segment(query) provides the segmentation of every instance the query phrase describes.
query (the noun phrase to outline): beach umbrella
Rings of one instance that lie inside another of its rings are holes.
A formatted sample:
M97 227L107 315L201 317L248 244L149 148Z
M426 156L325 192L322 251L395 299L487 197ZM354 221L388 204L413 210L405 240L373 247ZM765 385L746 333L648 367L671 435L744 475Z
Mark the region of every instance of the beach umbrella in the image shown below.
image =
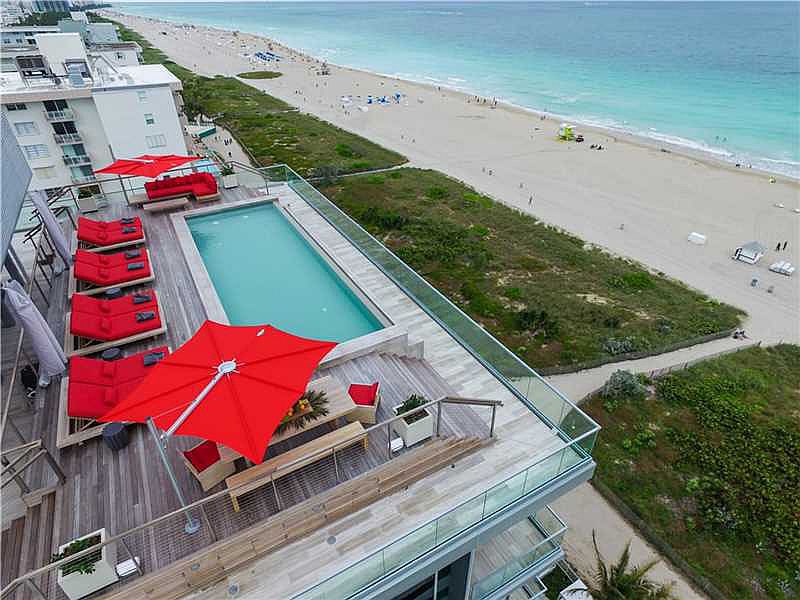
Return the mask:
M191 435L224 444L256 463L262 462L272 435L288 411L305 392L309 379L321 360L337 344L299 337L269 326L231 326L207 320L191 338L176 351L159 362L135 390L99 421L146 422L157 443L161 456L181 504L186 506L165 454L166 443L172 435ZM196 531L200 525L189 516L186 532ZM157 427L165 433L158 435Z
M105 167L94 172L98 173L137 176L154 179L163 173L181 165L198 160L202 157L197 156L167 155L149 155L145 154L131 159L120 159Z
M61 226L52 211L47 201L47 194L43 191L32 191L30 194L32 202L35 207L44 226L47 230L54 247L62 259L65 265L69 266L72 262L72 256L70 250L70 244L67 239Z

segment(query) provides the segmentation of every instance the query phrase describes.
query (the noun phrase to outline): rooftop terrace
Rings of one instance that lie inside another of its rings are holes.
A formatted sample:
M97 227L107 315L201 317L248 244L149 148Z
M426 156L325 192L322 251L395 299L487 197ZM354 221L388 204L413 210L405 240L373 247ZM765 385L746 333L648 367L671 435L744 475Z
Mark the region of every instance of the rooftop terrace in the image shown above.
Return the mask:
M55 447L59 405L59 381L39 393L33 410L15 389L9 413L27 441L41 438L60 463L67 481L61 486L45 464L37 464L25 474L30 489L46 488L40 502L12 521L3 532L2 590L15 578L46 565L58 545L102 527L118 539L118 560L136 556L142 575L133 573L102 593L104 597L174 597L204 588L200 597L219 598L231 581L240 585L242 598L344 598L406 562L415 560L527 496L552 493L555 485L578 472L585 479L594 467L589 456L597 426L428 286L289 169L281 167L256 173L240 170L240 188L224 190L219 207L274 198L336 268L385 315L391 324L372 341L353 343L335 360L324 361L312 380L328 376L345 387L355 381L380 381L383 392L375 428L368 428L368 447L348 446L240 498L242 511L234 511L224 483L204 493L177 454L198 440L177 437L168 450L181 489L205 525L199 534L184 534L184 517L144 426L130 427L131 444L114 453L98 437L59 450ZM177 349L207 318L209 304L180 251L181 215L151 214L131 207L120 197L111 197L102 219L136 214L143 219L167 326L166 336L129 346L125 351L165 344ZM411 392L430 399L455 398L453 402L434 402L430 410L442 420L436 441L393 454L388 448L388 421ZM67 274L55 277L47 317L57 336L63 335ZM332 422L270 447L270 455L278 454L336 427ZM30 577L47 598L63 598L51 569ZM495 413L490 405L459 403L458 397L503 402ZM480 573L497 581L496 565L488 561ZM3 350L4 383L8 381L11 356ZM16 444L13 434L5 435L3 449Z

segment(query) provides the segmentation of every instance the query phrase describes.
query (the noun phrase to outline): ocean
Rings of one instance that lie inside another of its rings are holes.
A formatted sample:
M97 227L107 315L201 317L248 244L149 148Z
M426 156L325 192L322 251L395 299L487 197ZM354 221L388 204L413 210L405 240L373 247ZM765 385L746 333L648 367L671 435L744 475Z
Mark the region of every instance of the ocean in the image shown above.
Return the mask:
M390 2L300 2L126 3L113 5L121 12L266 35L285 44L333 63L462 90L592 125L618 129L715 155L720 158L800 178L800 2L425 2Z

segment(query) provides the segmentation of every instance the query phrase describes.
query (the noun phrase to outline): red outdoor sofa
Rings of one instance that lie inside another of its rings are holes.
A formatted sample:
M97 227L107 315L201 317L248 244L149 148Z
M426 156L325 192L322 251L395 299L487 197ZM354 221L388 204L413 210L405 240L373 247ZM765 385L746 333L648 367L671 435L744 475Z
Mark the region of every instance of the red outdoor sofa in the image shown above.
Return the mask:
M112 347L157 336L165 333L166 329L162 308L155 292L151 290L141 292L109 300L77 295L73 297L73 304L67 316L65 351L68 356L84 355L99 352Z
M100 258L91 258L93 253L80 249L76 251L73 264L70 270L69 295L80 294L91 295L101 293L112 287L127 287L149 282L154 279L149 253L146 249L139 252L139 256L131 251L105 255Z
M99 221L79 216L77 227L78 248L94 252L121 248L127 246L143 243L146 239L140 217L128 217L113 221Z
M57 445L60 448L85 441L101 434L104 424L95 422L97 418L108 412L137 387L155 364L169 354L169 347L163 346L117 360L108 361L83 357L70 358L68 376L62 379L58 422Z
M183 176L166 178L145 183L146 195L150 201L163 200L180 196L194 196L195 200L200 202L213 200L219 198L218 186L215 177L209 173L201 172Z

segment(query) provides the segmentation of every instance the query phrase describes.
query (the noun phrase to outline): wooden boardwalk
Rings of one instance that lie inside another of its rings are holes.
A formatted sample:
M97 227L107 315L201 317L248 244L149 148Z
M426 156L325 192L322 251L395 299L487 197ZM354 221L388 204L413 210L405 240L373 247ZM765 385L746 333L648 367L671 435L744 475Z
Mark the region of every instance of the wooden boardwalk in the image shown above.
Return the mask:
M2 585L15 577L46 564L58 545L104 526L110 534L120 533L178 508L178 501L158 460L154 443L143 426L130 426L130 445L114 453L98 438L57 451L55 442L59 388L58 380L38 393L35 412L28 409L21 394L16 394L11 414L28 440L41 438L57 457L68 481L2 530ZM166 343L175 348L188 339L205 319L204 309L177 243L168 214L149 214L123 204L112 204L98 216L108 219L135 214L143 219L156 278L152 285L161 297L167 325L167 335L126 347L126 354ZM380 381L384 392L378 421L389 418L392 407L401 403L412 392L434 399L457 391L425 360L391 355L368 355L319 372L337 377L345 385L353 381ZM178 519L156 533L141 533L128 542L148 573L213 542L207 532L190 537L182 534L182 522ZM229 501L215 502L207 511L219 539L273 514L277 509L272 491L266 487L243 498L241 514L232 512ZM323 461L280 480L278 490L283 508L335 485L333 465ZM343 453L340 468L347 479L386 461L386 436L381 432L375 434L366 452L354 448ZM487 435L487 418L466 407L448 407L443 418L443 434ZM177 437L168 453L181 487L189 503L204 497L199 485L181 462L178 451L197 443L193 438ZM57 278L47 316L56 337L63 337L66 306L66 274ZM42 463L25 478L32 489L52 484L55 480ZM258 193L243 187L225 191L223 203L240 201ZM304 440L299 436L270 450L275 453ZM48 597L62 597L50 580ZM29 597L22 590L17 597ZM4 349L4 369L8 368ZM318 430L303 435L319 435Z

